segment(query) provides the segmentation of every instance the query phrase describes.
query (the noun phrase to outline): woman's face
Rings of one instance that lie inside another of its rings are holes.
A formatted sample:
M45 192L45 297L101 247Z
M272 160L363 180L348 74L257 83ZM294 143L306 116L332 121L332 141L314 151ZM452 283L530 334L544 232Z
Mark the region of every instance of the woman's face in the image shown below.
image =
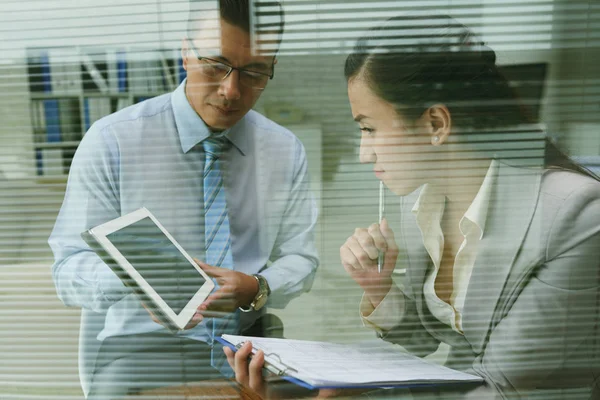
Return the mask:
M419 120L410 128L397 112L393 105L383 100L373 93L364 81L360 77L349 80L348 93L354 119L358 124L361 131L360 154L360 162L373 164L373 170L377 178L381 180L388 188L398 195L405 195L411 193L427 181L427 172L423 167L427 166L424 149L431 148L429 135L419 134L422 129L423 121Z

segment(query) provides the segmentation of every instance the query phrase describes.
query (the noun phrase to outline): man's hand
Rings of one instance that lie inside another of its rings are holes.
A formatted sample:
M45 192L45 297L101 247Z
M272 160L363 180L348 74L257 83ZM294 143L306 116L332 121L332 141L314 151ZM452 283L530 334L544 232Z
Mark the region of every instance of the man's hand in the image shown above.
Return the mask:
M232 313L239 307L246 307L250 305L256 296L259 290L259 286L257 281L253 276L228 269L211 266L195 259L196 263L211 277L216 279L219 289L207 297L200 307L198 311L204 314L211 311Z
M192 328L199 324L202 321L203 317L201 313L197 311L192 318L185 327L184 329L187 330ZM157 319L153 312L143 303L141 303L142 305L150 315L153 321L157 323L162 325L161 321Z

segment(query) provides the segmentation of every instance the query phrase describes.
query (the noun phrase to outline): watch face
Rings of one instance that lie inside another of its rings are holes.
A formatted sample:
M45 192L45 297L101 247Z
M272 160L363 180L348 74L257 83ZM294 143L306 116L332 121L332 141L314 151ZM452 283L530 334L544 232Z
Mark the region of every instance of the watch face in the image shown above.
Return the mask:
M256 298L252 305L255 310L259 310L260 309L265 305L267 301L267 297L266 294L262 294L257 298Z
M269 289L268 284L265 278L260 275L253 275L257 280L259 284L259 290L258 294L252 303L251 306L254 310L258 310L262 308L266 304L268 297Z

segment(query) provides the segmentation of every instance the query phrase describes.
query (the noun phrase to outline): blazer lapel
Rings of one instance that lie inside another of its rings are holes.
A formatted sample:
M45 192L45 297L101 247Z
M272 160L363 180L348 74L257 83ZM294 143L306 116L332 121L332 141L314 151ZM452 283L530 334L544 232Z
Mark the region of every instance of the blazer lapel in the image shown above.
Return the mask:
M412 209L422 189L420 189L401 199L401 210L402 242L400 246L404 254L408 280L410 287L411 294L414 298L416 307L423 325L432 336L439 340L454 346L465 346L465 338L461 335L453 331L452 328L438 320L430 313L425 302L423 291L425 280L429 269L433 267L433 263L423 243L422 234L418 226L415 215L412 213Z
M475 352L479 353L483 350L489 331L497 322L493 318L498 303L502 296L507 279L531 222L537 203L541 174L540 170L513 167L500 163L489 208L484 236L479 244L478 252L466 295L462 326L466 338Z
M418 293L422 292L426 273L431 263L429 256L422 241L422 235L412 211L412 209L418 198L422 189L421 188L406 196L401 198L401 237L402 243L400 244L402 255L406 261L407 269L406 273L409 279L410 289L411 293L416 297Z

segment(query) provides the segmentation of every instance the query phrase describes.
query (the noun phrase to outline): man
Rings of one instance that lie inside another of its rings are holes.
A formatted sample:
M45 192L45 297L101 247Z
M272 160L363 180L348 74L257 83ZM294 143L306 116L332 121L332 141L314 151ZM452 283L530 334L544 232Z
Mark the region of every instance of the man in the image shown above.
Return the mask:
M314 201L309 191L305 150L292 133L251 110L273 75L276 60L273 54L260 54L251 40L248 0L220 0L218 12L191 10L188 37L183 40L182 55L187 78L174 92L145 101L97 121L85 135L73 160L65 199L49 242L56 257L52 270L58 295L66 305L82 307L82 337L88 334L90 317L99 322L91 342L98 351L80 351L80 377L88 398L108 398L146 387L172 385L214 377L229 368L218 345L212 353L213 338L226 331L238 333L251 326L264 310L265 297L269 306L282 308L294 297L310 288L318 262L312 236L317 216ZM80 238L80 232L143 206L150 210L189 254L205 261L198 264L214 278L219 286L201 307L185 331L173 335L160 325L131 292ZM210 206L203 196L208 190L204 175L213 152L217 154L223 189L226 199L223 215L228 224L209 219ZM221 256L215 258L208 232L227 229ZM230 313L227 318L207 318L213 310ZM280 41L284 15L280 11L281 23L277 33ZM218 142L218 150L207 147Z

